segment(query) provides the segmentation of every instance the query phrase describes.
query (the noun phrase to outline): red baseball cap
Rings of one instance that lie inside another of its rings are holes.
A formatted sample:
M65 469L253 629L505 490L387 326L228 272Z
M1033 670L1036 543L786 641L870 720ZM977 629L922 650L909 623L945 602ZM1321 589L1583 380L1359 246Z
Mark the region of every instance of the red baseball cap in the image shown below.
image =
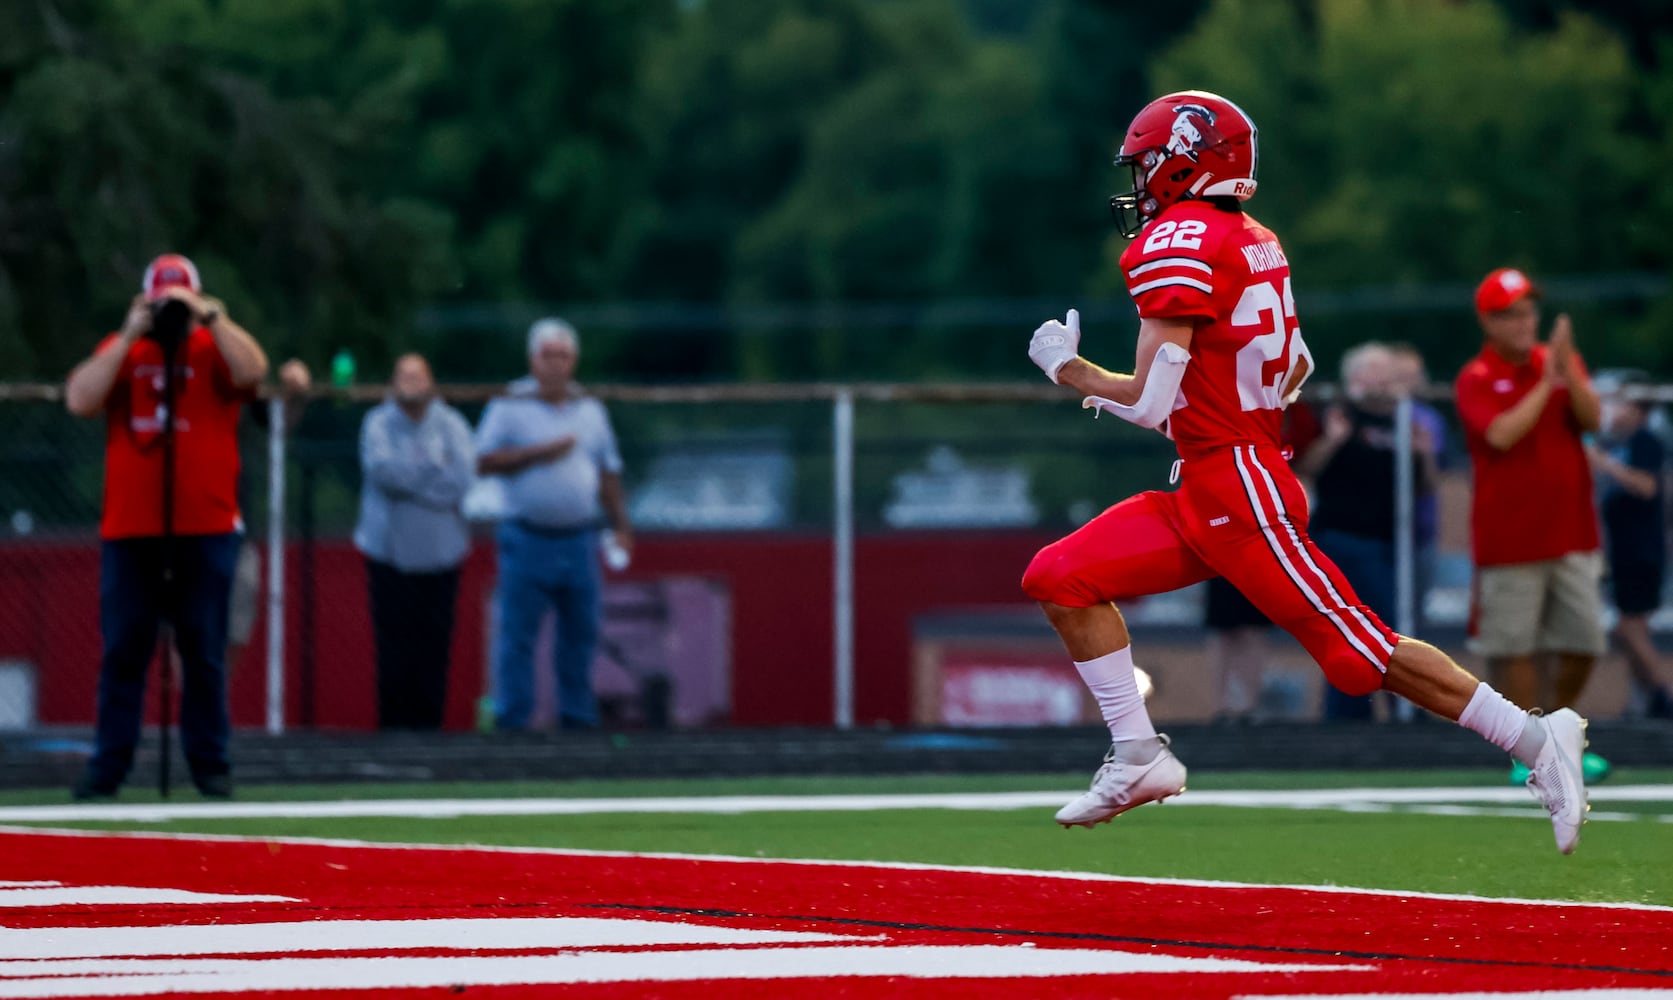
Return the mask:
M177 254L163 254L154 259L147 267L142 280L142 290L148 301L160 298L170 288L185 288L195 292L201 292L201 284L196 266L185 256Z
M1542 291L1521 271L1511 268L1500 268L1489 273L1478 286L1474 295L1475 308L1481 313L1496 312L1507 308L1521 299L1527 297L1538 298Z

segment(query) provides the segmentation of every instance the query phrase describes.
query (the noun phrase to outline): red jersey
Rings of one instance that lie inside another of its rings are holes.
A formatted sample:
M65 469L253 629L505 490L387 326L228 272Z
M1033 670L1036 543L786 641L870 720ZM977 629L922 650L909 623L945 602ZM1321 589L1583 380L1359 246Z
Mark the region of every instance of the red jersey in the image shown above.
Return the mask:
M1141 231L1121 256L1120 266L1141 317L1197 320L1190 348L1191 358L1167 429L1183 459L1190 460L1239 444L1281 446L1282 411L1314 367L1297 322L1287 260L1274 234L1244 213L1223 210L1201 200L1186 200L1168 207Z
M182 344L175 356L176 417L174 423L175 465L173 513L174 531L182 535L221 534L242 528L236 490L240 463L236 432L241 405L251 394L234 386L229 369L207 328L196 327ZM162 505L163 455L161 432L165 370L161 346L151 339L140 339L129 349L105 405L107 432L105 492L101 536L106 539L158 536L163 533ZM114 334L101 343L100 350L114 338Z
M1487 444L1485 432L1493 420L1520 401L1543 377L1548 348L1536 344L1527 363L1514 365L1488 346L1462 369L1455 384L1456 404L1473 462L1472 541L1476 566L1491 566L1554 559L1571 552L1590 552L1601 547L1591 471L1567 388L1553 390L1535 426L1511 448L1501 451ZM1577 367L1585 378L1585 366L1576 352Z

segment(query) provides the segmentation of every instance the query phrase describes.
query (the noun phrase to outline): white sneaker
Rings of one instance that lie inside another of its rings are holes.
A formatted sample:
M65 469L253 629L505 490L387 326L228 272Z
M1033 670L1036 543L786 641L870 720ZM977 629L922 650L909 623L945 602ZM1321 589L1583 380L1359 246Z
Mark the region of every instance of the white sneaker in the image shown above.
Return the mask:
M1077 826L1093 827L1137 806L1179 794L1185 790L1187 770L1171 751L1169 737L1159 734L1160 748L1152 761L1138 764L1119 760L1113 744L1087 791L1056 812L1056 821L1066 827Z
M1526 783L1533 795L1544 804L1551 817L1557 846L1564 855L1572 853L1579 841L1580 829L1589 810L1582 768L1582 755L1587 742L1585 735L1587 721L1566 707L1542 718L1547 738L1530 770Z

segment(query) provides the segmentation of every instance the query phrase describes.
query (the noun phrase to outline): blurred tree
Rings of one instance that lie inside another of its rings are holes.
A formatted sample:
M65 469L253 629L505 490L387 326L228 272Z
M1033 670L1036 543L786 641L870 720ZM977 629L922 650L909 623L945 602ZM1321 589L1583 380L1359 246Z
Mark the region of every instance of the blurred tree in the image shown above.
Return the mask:
M30 5L4 51L5 73L0 79L1 199L7 214L0 254L0 316L19 332L24 369L59 378L103 331L116 326L151 254L173 248L193 255L211 292L224 296L244 321L276 351L302 349L311 332L328 331L341 343L376 346L428 288L422 281L446 239L445 221L437 214L382 201L345 183L354 145L343 118L318 99L282 100L252 76L227 67L205 45L203 5L180 0L142 5L62 1Z
M344 346L377 363L402 349L418 302L452 293L476 300L608 297L641 196L643 136L634 113L640 47L661 24L662 0L378 0L346 5L323 0L45 0L7 7L0 56L0 322L23 335L0 346L0 362L57 378L121 312L149 255L168 247L192 254L209 283L274 351L302 353L317 365ZM468 337L428 346L471 358Z
M1405 331L1396 316L1377 329L1360 320L1310 328L1322 361L1369 335L1400 336L1432 349L1443 372L1452 370L1477 343L1464 289L1493 267L1516 263L1539 275L1609 272L1648 264L1640 211L1651 190L1647 142L1630 118L1637 81L1621 40L1587 18L1565 14L1549 33L1520 32L1492 3L1442 0L1339 0L1313 5L1252 5L1221 0L1212 6L1189 36L1157 60L1154 73L1161 88L1197 86L1231 95L1262 128L1261 189L1250 210L1279 230L1296 271L1298 302L1307 325L1307 295L1329 287L1453 283L1461 286L1456 317ZM1581 327L1582 342L1608 335Z
M797 0L770 6L721 0L689 7L653 62L649 96L657 115L656 216L644 233L630 295L683 300L921 302L949 297L1065 294L1086 286L1107 230L1111 137L1143 98L1140 36L1154 44L1184 29L1196 2L1146 16L1122 11L1122 5L1070 0L999 12L979 2L968 20L950 0L902 0L887 5L846 0ZM910 377L928 372L1011 372L1014 343L978 334L954 343L921 317L856 336L835 327L808 337L755 338L740 356L732 336L662 340L634 355L668 372L734 368L757 378L812 373Z
M1627 217L1637 238L1637 250L1673 280L1673 255L1668 252L1666 233L1673 232L1673 187L1662 181L1673 166L1673 38L1663 36L1656 41L1656 70L1645 82L1643 127L1653 136L1646 161L1658 183L1650 184L1646 199ZM1621 338L1619 363L1645 368L1664 378L1673 373L1673 339L1667 335L1673 328L1673 298L1664 294L1648 305L1641 320L1624 332Z
M1615 29L1633 53L1635 60L1646 66L1664 65L1660 58L1661 40L1673 26L1673 6L1662 0L1498 0L1511 19L1519 25L1545 31L1556 27L1564 13L1584 13Z
M650 203L627 280L627 293L636 298L699 302L727 302L735 285L738 246L744 231L782 199L804 165L814 122L832 102L887 62L866 4L853 0L793 0L775 5L732 0L683 5L673 28L651 49L645 96L652 136ZM734 371L742 364L734 335L686 336L673 339L647 337L635 355L654 373ZM803 272L764 277L760 285L786 297L803 298L813 293Z
M0 358L7 372L56 378L118 319L147 257L167 247L186 251L276 353L299 352L317 365L347 346L374 378L391 355L414 345L432 354L443 377L496 377L516 368L520 328L538 308L625 300L668 304L588 327L589 378L1018 376L1015 318L981 326L949 313L980 314L986 299L1102 306L1113 316L1124 302L1105 202L1117 182L1108 161L1131 114L1166 87L1219 89L1248 109L1263 129L1262 191L1251 208L1283 233L1296 264L1304 318L1326 361L1350 340L1395 335L1437 350L1443 369L1474 343L1466 287L1489 267L1509 260L1546 275L1668 269L1669 198L1654 182L1673 159L1673 68L1650 40L1622 41L1625 32L1664 24L1660 5L1610 0L1591 21L1569 0L1220 0L1137 6L1110 0L781 0L40 0L0 6ZM1637 364L1665 358L1650 324L1673 317L1621 308L1580 317L1583 343L1616 336ZM1457 288L1457 313L1382 311L1355 298L1359 290L1437 286ZM866 329L817 317L846 304L872 316ZM773 303L794 303L801 315L768 334ZM446 308L446 321L413 328L419 303ZM735 319L753 306L749 336Z

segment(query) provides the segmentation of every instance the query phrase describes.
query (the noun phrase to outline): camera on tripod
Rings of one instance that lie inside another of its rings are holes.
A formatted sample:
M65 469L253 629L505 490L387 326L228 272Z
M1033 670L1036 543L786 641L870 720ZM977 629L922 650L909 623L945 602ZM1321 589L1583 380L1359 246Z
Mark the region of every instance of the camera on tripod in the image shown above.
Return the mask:
M183 343L193 327L195 317L192 308L185 302L177 298L165 297L149 303L151 326L147 336L156 341L166 350L170 350Z

